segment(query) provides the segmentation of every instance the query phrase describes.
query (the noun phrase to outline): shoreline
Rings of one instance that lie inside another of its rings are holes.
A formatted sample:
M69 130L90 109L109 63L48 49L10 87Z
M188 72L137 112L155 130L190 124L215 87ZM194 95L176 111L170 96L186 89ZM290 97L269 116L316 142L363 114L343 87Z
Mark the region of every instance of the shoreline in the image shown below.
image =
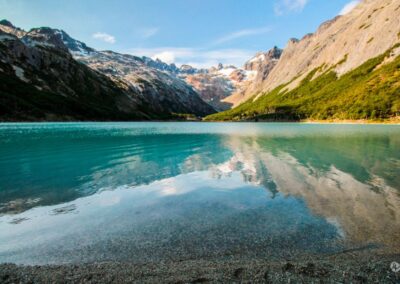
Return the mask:
M279 123L283 124L287 123L300 124L340 124L347 125L345 124L354 125L400 125L400 119L396 119L394 120L375 121L369 120L311 120L289 121L270 121L272 120L264 121L263 120L255 121L246 120L240 121L216 121L194 120L153 120L117 121L54 121L0 121L0 125L23 124L54 124L63 123L67 124L80 123L156 123L154 122L163 123Z
M34 266L10 264L0 264L0 283L160 283L227 283L238 282L277 283L308 283L312 282L333 283L398 283L400 279L400 272L393 272L390 267L391 263L400 261L400 254L387 255L371 254L371 252L353 252L324 256L310 256L298 259L277 260L273 261L266 259L241 259L239 255L233 260L201 259L138 264L127 262L119 262L115 261L84 264L41 265Z
M400 125L400 119L395 119L393 120L376 121L370 120L306 120L300 121L300 123L313 124L348 124L365 125L363 124L370 125Z
M297 120L259 120L255 121L253 120L231 121L219 121L215 120L205 121L203 120L202 122L229 123L287 123L310 124L343 124L366 125L400 125L400 117L390 119L382 120L352 120L348 119L344 120L313 120L309 119Z

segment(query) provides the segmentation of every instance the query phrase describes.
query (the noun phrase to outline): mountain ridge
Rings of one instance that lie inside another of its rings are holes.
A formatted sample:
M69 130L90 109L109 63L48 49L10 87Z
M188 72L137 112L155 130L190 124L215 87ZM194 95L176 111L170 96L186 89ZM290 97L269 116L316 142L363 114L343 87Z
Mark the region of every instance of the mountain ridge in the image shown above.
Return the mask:
M265 79L254 83L248 90L252 91L249 99L234 109L207 117L206 120L302 120L306 119L323 120L391 119L400 116L400 93L399 76L400 72L398 63L400 59L400 0L382 0L378 1L364 0L349 13L322 23L315 33L307 34L300 40L290 39L276 65Z
M290 40L285 48L281 59L268 78L260 86L257 90L269 91L284 83L298 76L298 78L292 82L289 88L295 87L309 72L323 64L327 64L327 68L335 66L335 70L339 75L347 72L359 66L369 59L380 55L397 43L400 24L399 10L400 0L363 0L351 11L344 15L338 16L321 24L317 30L313 33L307 34L300 40ZM335 65L342 60L347 54L347 60L343 64ZM354 50L362 50L362 52L354 52Z
M0 116L0 120L137 120L162 119L178 119L177 114L190 114L201 116L215 112L213 108L203 101L193 89L182 81L158 70L147 66L140 61L132 67L132 76L138 72L143 75L141 79L145 82L142 89L134 88L131 82L122 76L118 76L92 68L84 62L75 60L77 56L98 54L97 51L72 38L64 31L46 27L34 28L27 32L17 28L7 21L2 21L4 25L0 25L0 91L2 95L0 99L0 107L3 111Z

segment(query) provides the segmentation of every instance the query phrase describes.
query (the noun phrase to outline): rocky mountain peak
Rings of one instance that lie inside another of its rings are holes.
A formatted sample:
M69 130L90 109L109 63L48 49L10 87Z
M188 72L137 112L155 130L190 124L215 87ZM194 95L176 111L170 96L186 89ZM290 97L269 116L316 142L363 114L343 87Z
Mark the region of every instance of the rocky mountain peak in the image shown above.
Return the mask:
M275 59L279 59L283 51L282 49L281 49L276 46L273 47L273 48L268 51L267 52L267 56L270 58Z
M178 69L176 65L172 63L173 64L168 64L157 58L155 60L149 57L143 55L142 60L147 66L163 71L166 71L172 73L178 73L179 70Z
M71 53L81 55L89 54L96 51L94 49L87 46L86 44L71 37L64 31L63 30L59 30L61 38L61 39L66 47L68 48Z
M42 27L38 28L34 28L20 36L21 40L25 43L31 46L37 46L35 45L53 47L64 51L68 51L75 55L85 55L89 54L95 50L89 47L84 43L74 39L68 35L65 31L59 29L55 29L47 27Z
M312 33L309 33L305 34L301 40L305 40L310 38L314 36L314 34Z
M184 64L179 68L179 70L180 72L186 74L194 74L196 73L196 69L190 65Z
M343 16L338 15L340 16L337 16L332 19L326 21L322 23L319 27L316 32L316 34L322 33L323 31L327 29L333 24L341 17Z
M281 56L283 50L278 48L279 47L274 46L273 48L266 52L259 52L251 59L245 63L244 68L245 70L252 71L263 72L263 71L268 65L268 69L272 66L269 66L273 61L275 63Z
M39 45L40 46L53 47L64 51L68 51L67 47L64 43L62 39L62 31L57 29L53 29L48 27L42 27L38 28L34 28L30 30L27 34L22 37L23 42L30 46L35 46Z
M244 70L240 69L235 69L229 76L229 78L235 82L243 82L246 78L246 72Z
M14 26L11 22L5 19L4 19L0 21L0 30L6 33L11 34L20 38L26 34L27 33L23 30L19 28Z
M234 106L236 106L242 102L246 100L253 95L253 91L258 86L267 78L278 62L281 57L283 50L275 46L269 50L265 52L259 52L252 58L244 64L243 69L238 69L231 73L230 78L234 81L239 83L239 88L228 97L223 102L229 103Z
M299 41L299 39L295 38L290 38L288 42L287 47L292 46L298 43Z

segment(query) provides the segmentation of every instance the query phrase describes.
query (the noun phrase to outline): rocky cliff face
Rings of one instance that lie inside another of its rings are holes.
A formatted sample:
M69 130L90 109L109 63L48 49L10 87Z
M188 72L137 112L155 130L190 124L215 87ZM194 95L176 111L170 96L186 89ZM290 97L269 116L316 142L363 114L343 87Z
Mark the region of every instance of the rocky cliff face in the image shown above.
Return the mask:
M359 66L366 61L383 53L399 41L400 37L400 0L363 0L359 5L346 15L339 16L322 24L314 34L309 34L305 36L300 40L291 39L284 50L281 58L275 67L270 73L268 77L264 79L262 83L253 88L258 91L267 91L293 80L289 87L290 88L297 86L302 79L314 69L323 66L323 67L316 75L320 74L331 68L341 75Z
M127 56L110 52L98 52L83 43L73 39L63 31L49 28L38 28L25 32L15 27L7 21L1 21L0 26L0 90L2 95L0 99L1 120L124 120L173 118L175 113L189 113L201 116L214 112L211 106L202 101L195 91L181 80L148 66L139 57ZM84 65L74 59L80 58Z
M206 69L197 69L187 65L181 66L180 71L177 75L195 88L203 100L207 102L217 110L225 110L231 108L233 104L223 101L241 88L245 81L252 79L248 76L250 72L237 68L234 66L224 66L220 63L219 66Z
M266 52L260 52L258 53L251 59L244 64L244 68L245 70L256 71L259 73L257 77L264 79L266 78L272 69L273 69L280 58L283 50L275 46L270 50Z
M231 95L235 88L230 79L224 76L218 74L202 73L197 73L184 76L186 82L190 85L194 87L204 101L205 101L211 105L217 110L225 110L231 108L231 104L222 102L224 101L222 100Z
M2 32L12 34L20 38L24 36L26 33L25 31L19 28L15 27L12 23L7 20L1 20L0 23L1 30Z
M393 120L398 120L400 116L400 87L398 83L400 79L400 0L364 0L349 13L335 18L322 24L314 34L307 34L300 40L290 39L280 58L264 78L259 78L251 82L245 93L250 99L234 109L208 117L213 120L302 120L306 119L317 120L374 120L378 119Z
M248 73L246 74L251 74L251 80L248 80L242 83L240 88L224 100L224 102L229 103L234 107L245 101L249 98L254 95L255 90L261 85L263 81L267 79L270 73L274 68L278 62L282 54L282 49L275 47L270 50L266 52L261 52L257 53L254 57L245 63L243 69Z
M238 68L232 65L228 65L218 64L218 66L214 66L207 69L198 69L188 65L183 65L179 68L174 68L174 65L167 65L169 68L159 64L155 61L147 58L146 63L166 71L175 76L184 80L196 90L202 99L214 107L216 110L221 111L229 109L237 104L238 99L235 98L239 97L242 98L245 91L256 78L266 76L261 74L267 74L269 69L271 68L270 63L267 63L268 59L266 57L266 60L249 65L242 68Z

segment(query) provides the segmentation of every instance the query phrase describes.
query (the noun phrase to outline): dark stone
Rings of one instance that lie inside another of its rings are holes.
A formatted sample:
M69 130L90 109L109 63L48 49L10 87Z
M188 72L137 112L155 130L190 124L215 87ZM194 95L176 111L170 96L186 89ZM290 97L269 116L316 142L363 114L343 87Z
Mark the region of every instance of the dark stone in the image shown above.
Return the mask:
M295 267L294 266L292 263L288 262L286 264L282 266L282 271L285 272L289 271L293 271Z
M301 274L312 277L319 277L327 275L329 273L327 269L316 267L314 263L307 263L307 265L300 268L299 267L298 273Z
M211 280L203 277L201 277L199 278L194 280L190 283L203 283L208 282Z
M307 265L302 267L299 269L299 273L302 274L309 276L313 276L315 273L315 265L312 263L308 263Z
M265 272L263 276L264 279L266 283L272 283L272 281L270 279L269 275L269 271L268 270L266 271Z
M234 271L234 276L237 278L243 277L242 276L244 272L244 268L239 268Z
M368 280L365 276L360 275L356 275L355 277L354 275L354 281L355 279L356 283L367 283L367 279Z

